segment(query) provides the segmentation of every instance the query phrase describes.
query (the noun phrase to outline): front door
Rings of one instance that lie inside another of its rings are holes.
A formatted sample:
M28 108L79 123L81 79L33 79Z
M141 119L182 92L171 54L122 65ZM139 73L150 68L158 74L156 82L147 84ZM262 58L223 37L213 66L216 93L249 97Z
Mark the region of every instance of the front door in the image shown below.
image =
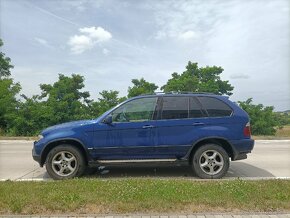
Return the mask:
M120 106L110 114L113 120L112 124L108 124L100 123L94 134L94 151L96 159L101 160L111 160L134 159L145 159L152 158L154 154L154 146L155 128L153 120L157 102L157 97L144 97L142 98L134 99Z

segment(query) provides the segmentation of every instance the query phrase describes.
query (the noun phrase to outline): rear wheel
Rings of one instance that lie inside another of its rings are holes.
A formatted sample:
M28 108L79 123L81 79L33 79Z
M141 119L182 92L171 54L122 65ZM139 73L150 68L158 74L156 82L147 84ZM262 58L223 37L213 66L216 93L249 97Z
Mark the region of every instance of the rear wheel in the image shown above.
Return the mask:
M206 179L217 179L221 178L227 173L229 166L229 157L227 153L221 146L214 144L206 144L197 149L197 150L193 156L192 161L192 167L194 171L197 175L198 177Z
M75 177L81 176L83 174L86 167L84 158L81 152L76 148L70 145L59 145L51 150L48 155L46 161L46 168L49 175L54 179L60 180L61 179L69 179Z

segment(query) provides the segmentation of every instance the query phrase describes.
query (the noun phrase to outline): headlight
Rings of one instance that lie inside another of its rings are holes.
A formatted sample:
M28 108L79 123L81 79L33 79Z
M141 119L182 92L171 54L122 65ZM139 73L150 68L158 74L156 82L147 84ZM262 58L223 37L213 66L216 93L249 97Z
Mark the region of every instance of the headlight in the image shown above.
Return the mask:
M38 135L38 141L42 139L43 137L43 135Z

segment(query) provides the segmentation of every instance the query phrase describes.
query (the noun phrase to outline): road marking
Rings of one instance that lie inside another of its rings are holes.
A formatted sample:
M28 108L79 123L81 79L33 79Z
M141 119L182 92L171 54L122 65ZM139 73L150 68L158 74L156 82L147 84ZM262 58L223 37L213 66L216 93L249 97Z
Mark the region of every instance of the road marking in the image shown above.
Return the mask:
M271 143L275 142L273 143L279 142L280 144L280 142L284 143L285 142L289 142L289 146L290 144L290 140L255 140L255 142L266 143L266 144Z

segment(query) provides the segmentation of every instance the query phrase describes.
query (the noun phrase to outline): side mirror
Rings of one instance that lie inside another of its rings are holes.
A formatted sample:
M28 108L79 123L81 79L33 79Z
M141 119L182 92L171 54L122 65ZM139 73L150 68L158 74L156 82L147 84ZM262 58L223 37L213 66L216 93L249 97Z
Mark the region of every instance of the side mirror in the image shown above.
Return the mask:
M111 114L109 115L105 118L104 119L102 122L106 124L112 124L113 120L112 119L112 115Z

